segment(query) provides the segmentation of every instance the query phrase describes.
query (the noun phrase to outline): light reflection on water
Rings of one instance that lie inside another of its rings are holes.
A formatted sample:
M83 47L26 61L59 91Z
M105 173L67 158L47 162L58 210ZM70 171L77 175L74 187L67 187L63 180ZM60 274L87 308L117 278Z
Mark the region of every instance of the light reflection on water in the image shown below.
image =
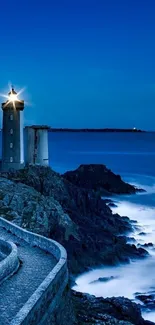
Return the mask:
M102 267L83 274L76 279L76 285L72 288L78 291L90 293L98 297L101 296L105 297L120 296L124 296L131 299L135 299L135 292L144 293L155 292L155 247L148 249L150 256L146 259L132 262L127 265L123 265L115 267ZM155 245L155 178L148 176L133 175L123 178L127 181L134 184L139 187L143 187L147 192L136 195L128 196L115 196L114 199L117 205L117 207L112 208L114 213L118 213L122 216L127 216L136 221L138 226L140 226L140 230L136 229L134 233L130 235L136 239L137 244L152 243ZM155 321L155 310L143 314L144 319ZM114 277L113 279L105 282L97 281L99 282L91 283L101 277L110 277ZM142 232L146 232L145 236L139 234Z

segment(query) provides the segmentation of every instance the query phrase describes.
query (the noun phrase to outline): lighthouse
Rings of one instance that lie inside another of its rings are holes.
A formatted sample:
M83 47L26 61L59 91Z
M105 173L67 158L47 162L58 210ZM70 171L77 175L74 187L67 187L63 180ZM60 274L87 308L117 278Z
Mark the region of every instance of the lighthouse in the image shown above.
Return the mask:
M2 128L2 156L1 167L2 171L8 171L13 169L18 170L24 166L24 156L23 123L23 119L24 101L19 99L18 96L12 85L12 88L8 95L8 100L2 104L3 117Z

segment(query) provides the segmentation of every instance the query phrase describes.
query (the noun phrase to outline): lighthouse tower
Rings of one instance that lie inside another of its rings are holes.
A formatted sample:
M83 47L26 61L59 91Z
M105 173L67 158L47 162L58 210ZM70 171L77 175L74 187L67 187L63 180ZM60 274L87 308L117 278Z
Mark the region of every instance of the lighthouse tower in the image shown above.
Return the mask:
M24 108L24 101L18 99L18 95L15 91L13 86L12 88L8 95L8 100L4 103L2 105L3 115L2 138L2 158L1 167L2 171L8 171L14 169L18 170L24 166L24 155L23 132L23 121L22 116Z

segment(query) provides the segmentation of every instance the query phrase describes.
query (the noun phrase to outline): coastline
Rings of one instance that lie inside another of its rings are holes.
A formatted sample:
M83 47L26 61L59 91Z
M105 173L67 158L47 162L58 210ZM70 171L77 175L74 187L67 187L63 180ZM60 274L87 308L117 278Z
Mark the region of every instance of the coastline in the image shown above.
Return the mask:
M128 128L130 129L112 128L100 128L96 129L92 128L77 128L79 129L73 128L51 128L50 127L49 132L79 132L98 133L114 132L121 133L145 133L149 131L147 131L138 129L132 128L134 129Z
M70 274L76 275L89 270L99 265L112 265L116 266L120 263L124 263L128 264L131 258L136 259L142 259L149 255L146 250L127 243L129 234L135 226L128 217L120 217L117 213L113 214L110 207L110 202L105 202L100 196L104 191L109 193L110 199L113 199L113 191L116 194L134 194L138 190L133 186L123 182L120 176L113 173L103 165L86 165L86 166L65 174L61 175L48 168L36 166L31 166L19 171L5 174L1 174L1 203L5 203L1 208L1 213L5 218L23 226L25 228L52 238L57 240L67 249L68 255L68 263ZM119 324L118 319L127 321L131 324L149 324L142 320L140 310L129 299L121 300L115 297L115 303L119 305L129 306L125 319L121 308L118 316L114 309L111 318L107 318L110 324ZM81 294L80 302L78 297L73 293L74 297L75 307L80 304L84 307L84 301L90 305L96 301L98 307L103 314L104 321L105 315L102 304L98 304L98 298L93 298L87 299ZM107 305L106 313L109 314L113 304L113 300L105 300L101 302ZM95 167L95 179L89 175L90 183L86 184L84 176L91 172ZM134 314L138 315L139 323L132 322L135 318L130 317L131 309L134 310ZM98 182L98 175L102 175L102 184ZM107 186L107 182L106 175L108 175L109 186ZM81 183L84 180L86 189ZM96 318L100 317L97 311ZM72 178L73 174L79 176ZM130 324L124 321L124 325ZM6 206L6 197L8 202ZM44 210L44 215L41 214ZM89 324L94 324L93 321ZM67 179L71 177L70 181ZM16 202L15 197L18 198ZM82 325L86 323L83 321Z

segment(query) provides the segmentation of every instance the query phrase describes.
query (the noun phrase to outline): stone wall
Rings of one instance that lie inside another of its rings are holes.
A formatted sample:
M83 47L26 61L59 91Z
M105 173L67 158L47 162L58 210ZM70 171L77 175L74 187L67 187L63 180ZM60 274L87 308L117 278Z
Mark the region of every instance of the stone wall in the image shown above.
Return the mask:
M33 246L37 246L53 255L56 259L57 263L53 269L21 309L15 317L11 322L10 325L47 325L52 318L56 311L58 311L63 296L66 291L68 280L67 257L66 250L57 242L52 240L25 230L21 228L2 218L0 218L0 225L18 237L24 240Z
M17 269L19 265L19 262L17 254L17 248L15 244L11 242L3 241L5 240L0 239L0 251L4 257L4 258L0 263L0 282L2 282L5 278L14 273Z

